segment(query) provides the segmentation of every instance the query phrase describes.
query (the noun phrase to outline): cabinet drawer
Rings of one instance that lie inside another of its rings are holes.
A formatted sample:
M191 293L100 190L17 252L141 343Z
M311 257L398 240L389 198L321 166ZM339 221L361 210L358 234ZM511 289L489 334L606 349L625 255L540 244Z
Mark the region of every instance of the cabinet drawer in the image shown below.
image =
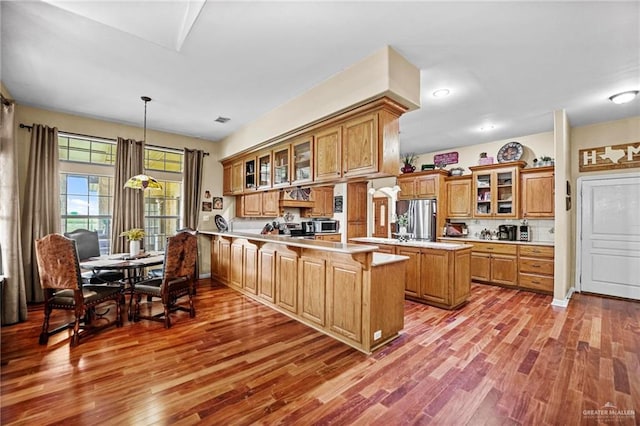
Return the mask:
M554 258L554 247L550 246L544 246L524 245L520 245L520 256L529 257L535 257Z
M549 259L545 259L523 258L521 256L519 263L519 271L522 273L531 273L536 274L549 275L553 276L554 272L554 261Z
M550 277L535 275L521 273L519 276L519 283L520 287L548 292L553 292L554 286L554 279Z
M476 252L494 253L501 254L517 255L518 246L513 244L489 243L481 243L473 242L473 251Z

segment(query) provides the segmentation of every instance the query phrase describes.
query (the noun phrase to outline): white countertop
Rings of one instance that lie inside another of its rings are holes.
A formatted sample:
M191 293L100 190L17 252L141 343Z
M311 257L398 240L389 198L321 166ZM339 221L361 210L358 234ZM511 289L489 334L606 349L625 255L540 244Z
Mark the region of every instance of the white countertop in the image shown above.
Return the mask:
M482 242L487 243L513 244L522 245L528 245L549 246L553 247L555 242L543 241L517 241L495 240L490 240L471 237L438 237L438 240L454 241L464 243Z
M282 235L266 235L249 233L235 232L203 231L199 231L199 234L208 235L219 235L224 237L241 238L253 241L258 241L268 243L284 244L289 246L296 247L335 252L351 254L373 252L378 248L374 245L350 244L320 240L313 240Z
M386 264L398 262L408 260L409 258L408 256L398 255L393 255L391 254L374 252L373 255L372 266L380 266Z
M360 242L370 244L381 244L425 248L445 250L459 250L469 248L473 246L462 243L447 243L423 241L417 241L413 240L405 241L401 241L397 239L390 238L368 237L363 237L359 238L351 238L350 241Z

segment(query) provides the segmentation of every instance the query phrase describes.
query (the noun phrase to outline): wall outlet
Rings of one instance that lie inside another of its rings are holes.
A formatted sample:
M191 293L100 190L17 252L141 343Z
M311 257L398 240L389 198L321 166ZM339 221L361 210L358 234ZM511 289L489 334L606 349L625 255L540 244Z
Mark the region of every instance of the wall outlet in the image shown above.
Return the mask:
M210 220L210 215L203 215L203 221L206 222Z
M374 340L377 340L381 338L382 334L381 330L378 330L374 332L373 336Z

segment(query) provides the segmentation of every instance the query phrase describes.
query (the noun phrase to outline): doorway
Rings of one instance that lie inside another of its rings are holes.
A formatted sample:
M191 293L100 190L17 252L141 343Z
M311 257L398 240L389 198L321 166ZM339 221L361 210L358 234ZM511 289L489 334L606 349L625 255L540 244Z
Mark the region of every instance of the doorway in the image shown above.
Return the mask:
M640 177L629 174L624 175L601 175L590 177L582 177L578 179L580 199L577 214L577 225L576 252L577 256L576 279L580 291L640 300L640 214Z

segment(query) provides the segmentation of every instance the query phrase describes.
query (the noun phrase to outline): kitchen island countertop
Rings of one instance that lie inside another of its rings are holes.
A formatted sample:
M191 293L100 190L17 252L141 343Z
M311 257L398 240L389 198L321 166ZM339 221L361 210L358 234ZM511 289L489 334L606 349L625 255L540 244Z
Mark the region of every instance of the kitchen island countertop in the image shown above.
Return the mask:
M450 242L453 241L463 243L471 243L475 242L486 243L514 244L521 245L528 245L549 246L553 247L555 242L543 241L518 241L496 240L490 239L492 240L469 237L438 237L438 241L439 240Z
M392 238L368 237L361 237L357 238L351 238L350 241L368 244L380 244L426 248L444 250L452 250L452 251L465 249L473 247L471 245L460 243L420 241L415 240L403 241Z

